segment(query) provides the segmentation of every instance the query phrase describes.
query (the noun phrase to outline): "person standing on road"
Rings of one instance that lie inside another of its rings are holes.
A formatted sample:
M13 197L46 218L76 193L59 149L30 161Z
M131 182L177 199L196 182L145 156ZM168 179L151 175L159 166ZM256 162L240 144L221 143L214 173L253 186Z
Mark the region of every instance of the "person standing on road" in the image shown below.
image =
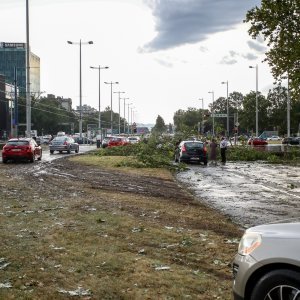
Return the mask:
M210 144L210 156L211 164L216 166L217 164L216 160L217 152L217 148L218 146L215 139L213 138Z
M221 159L222 163L225 164L226 162L226 155L227 145L227 141L225 137L222 137L220 143Z

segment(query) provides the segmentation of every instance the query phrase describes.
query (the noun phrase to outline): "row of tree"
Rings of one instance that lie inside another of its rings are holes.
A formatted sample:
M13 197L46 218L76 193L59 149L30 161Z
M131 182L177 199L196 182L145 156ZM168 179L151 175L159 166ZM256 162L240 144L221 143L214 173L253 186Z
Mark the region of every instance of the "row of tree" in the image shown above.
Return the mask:
M32 129L37 130L39 135L51 134L54 135L59 131L64 131L69 134L73 134L79 131L79 112L73 111L68 111L63 107L58 99L44 97L37 99L33 98L31 104L31 113ZM84 132L90 128L98 128L99 112L95 111L88 114L84 113L82 116L82 127ZM26 124L26 99L21 97L18 101L19 121L20 124ZM106 107L105 111L101 111L101 128L111 128L111 112L110 107ZM119 126L119 114L114 112L113 113L113 130L118 132ZM125 124L125 131L128 132L128 123L125 118L120 117L120 125L121 133L124 133L124 122ZM19 135L25 135L25 126L19 128Z
M195 133L199 131L206 133L212 133L214 123L215 134L225 134L227 127L227 117L212 117L212 111L215 114L227 114L227 99L223 97L219 97L214 103L209 105L209 110L205 110L193 108L188 108L188 110L179 110L174 113L174 124L177 131ZM287 133L287 110L288 92L286 88L279 85L268 93L266 97L258 91L258 121L259 133L266 131L278 131L281 136ZM245 96L241 93L233 92L228 96L229 118L229 136L236 132L250 134L255 134L256 124L256 92L251 92ZM291 132L294 133L298 132L300 119L300 102L291 99L291 108L290 112L291 120Z

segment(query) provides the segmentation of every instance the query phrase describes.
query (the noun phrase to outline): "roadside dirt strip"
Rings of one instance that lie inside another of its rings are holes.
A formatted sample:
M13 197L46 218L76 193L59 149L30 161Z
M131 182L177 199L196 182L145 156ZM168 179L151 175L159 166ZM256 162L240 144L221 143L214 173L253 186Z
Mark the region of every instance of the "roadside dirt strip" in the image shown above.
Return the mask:
M232 273L230 264L237 250L237 245L243 230L223 215L196 200L193 195L180 186L171 173L161 169L150 170L118 168L108 168L84 164L66 156L66 158L48 162L0 164L0 171L0 238L1 242L0 255L0 299L68 299L73 296L79 296L85 299L226 299L231 299Z

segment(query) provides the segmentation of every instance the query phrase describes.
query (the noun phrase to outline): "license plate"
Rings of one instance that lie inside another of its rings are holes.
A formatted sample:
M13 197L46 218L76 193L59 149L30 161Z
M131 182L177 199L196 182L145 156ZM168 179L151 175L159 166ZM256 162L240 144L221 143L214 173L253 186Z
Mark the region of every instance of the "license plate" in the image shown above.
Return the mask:
M21 149L12 149L13 152L17 152L21 151Z
M190 160L199 160L199 158L197 157L194 157L190 158Z

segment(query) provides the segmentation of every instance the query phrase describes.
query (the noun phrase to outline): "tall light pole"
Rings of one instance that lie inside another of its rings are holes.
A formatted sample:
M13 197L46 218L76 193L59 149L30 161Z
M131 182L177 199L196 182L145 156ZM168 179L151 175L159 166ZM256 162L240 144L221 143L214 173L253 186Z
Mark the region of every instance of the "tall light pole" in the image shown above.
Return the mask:
M128 108L128 135L129 133L130 120L129 117L129 106L133 104L134 103L129 103L127 104Z
M79 82L79 97L80 103L79 108L80 106L79 124L79 132L80 140L82 140L82 67L81 48L82 44L86 45L87 44L93 44L93 41L90 41L82 43L81 38L78 44L78 42L75 42L67 41L68 45L69 44L79 45Z
M255 67L253 66L249 66L249 68L255 68L256 70L256 137L258 137L258 66L257 63Z
M289 74L287 74L287 137L290 137L290 97L289 80Z
M110 68L108 66L102 67L99 65L98 67L90 66L91 69L97 69L99 72L99 101L98 106L99 110L98 121L98 127L100 131L100 135L102 136L101 123L101 97L100 88L101 84L100 75L100 70L102 69L106 69Z
M125 119L126 121L125 108L125 101L130 98L120 98L123 99L124 103L124 135L126 131L126 126Z
M229 137L229 105L228 90L228 80L225 82L221 82L221 84L226 84L227 88L227 99L226 103L227 111L227 137Z
M112 101L112 93L113 95L112 88L113 84L119 84L119 82L103 82L106 84L110 84L111 88L111 136L113 133L113 116Z
M130 125L131 129L131 134L134 132L132 132L133 118L133 110L136 108L134 107L129 108L131 109L131 122L130 123L131 127Z
M118 98L119 102L118 100L119 108L119 116L118 129L118 133L120 136L120 126L121 128L120 121L120 98L121 100L120 95L121 93L125 93L126 92L117 91L119 92L115 92L113 93L118 93L119 97Z
M214 118L214 91L211 91L207 92L212 94L212 113L213 127L212 132L213 130L212 134L214 136L215 134L214 129L215 125Z
M204 99L202 98L200 98L198 99L202 101L202 121L201 124L202 122L201 131L202 135L204 132Z
M31 137L31 105L30 86L30 55L29 34L29 0L26 0L26 135L27 137Z

